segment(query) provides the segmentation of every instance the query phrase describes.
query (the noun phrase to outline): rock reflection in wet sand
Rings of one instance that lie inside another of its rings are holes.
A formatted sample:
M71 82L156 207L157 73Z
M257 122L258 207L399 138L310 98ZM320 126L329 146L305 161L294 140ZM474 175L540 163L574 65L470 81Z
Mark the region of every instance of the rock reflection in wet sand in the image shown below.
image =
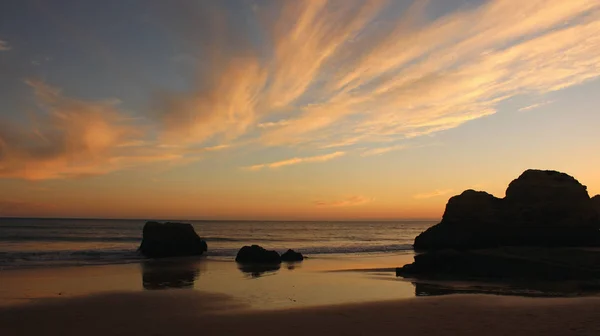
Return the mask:
M142 278L143 288L147 290L153 290L179 288L193 288L195 282L198 278L201 272L201 262L197 261L175 261L153 260L142 263Z
M280 264L238 264L238 269L242 272L252 277L252 278L256 278L270 274L276 273L280 268Z

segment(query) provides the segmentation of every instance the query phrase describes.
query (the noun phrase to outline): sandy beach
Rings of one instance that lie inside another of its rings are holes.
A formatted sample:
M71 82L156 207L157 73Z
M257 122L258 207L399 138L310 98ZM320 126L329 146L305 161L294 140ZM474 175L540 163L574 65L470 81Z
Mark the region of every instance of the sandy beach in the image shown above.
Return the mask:
M138 293L114 293L62 300L50 299L27 305L0 310L0 330L3 335L261 335L373 335L391 334L412 335L597 335L600 331L597 310L600 298L563 298L543 299L474 295L463 295L409 299L369 303L337 305L305 308L274 310L252 310L229 296L198 292L178 291L161 291Z
M378 254L361 256L348 256L334 255L310 259L300 264L283 264L273 268L242 268L231 260L203 258L178 258L174 260L159 260L140 263L86 266L37 268L0 271L0 306L31 304L41 300L78 298L93 295L115 293L130 293L179 290L189 292L199 291L230 296L254 309L275 309L374 301L414 297L415 287L409 282L395 277L394 267L411 261L412 254Z
M597 335L600 331L596 308L600 303L600 298L590 297L550 298L532 298L513 296L455 294L439 296L416 296L416 285L395 276L392 266L410 261L411 255L380 254L357 257L334 256L310 259L299 265L282 265L280 269L249 273L230 261L205 259L189 259L131 264L12 270L0 272L0 335L220 335L374 335L395 333L411 335Z

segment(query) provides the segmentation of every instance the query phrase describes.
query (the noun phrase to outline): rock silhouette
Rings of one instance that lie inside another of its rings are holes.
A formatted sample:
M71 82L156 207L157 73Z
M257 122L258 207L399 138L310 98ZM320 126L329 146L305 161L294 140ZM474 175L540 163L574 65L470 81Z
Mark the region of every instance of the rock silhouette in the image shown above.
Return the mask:
M143 236L139 251L145 256L151 258L156 258L201 255L208 250L206 242L199 237L194 230L191 224L183 223L174 223L170 222L164 223L150 221L145 224L143 231Z
M303 255L300 253L290 249L289 248L286 252L281 255L281 261L290 262L296 262L303 261L304 259Z
M250 246L245 246L240 249L237 254L235 261L239 263L246 264L277 264L281 263L281 258L278 252L270 250L267 250L257 245Z
M532 297L567 297L597 295L600 291L600 287L589 286L577 284L549 283L522 283L511 286L506 286L506 284L473 282L465 284L463 283L438 283L434 284L430 283L414 282L415 290L415 296L436 296L454 294L488 294L509 296Z
M590 199L585 186L581 185L576 179L566 174L554 171L528 170L509 184L506 197L502 199L481 191L467 190L457 196L452 197L448 202L441 222L417 236L413 245L416 250L428 250L452 248L457 249L467 249L490 248L502 246L541 246L556 247L579 246L600 246L600 216L596 205L598 201Z
M600 264L600 253L582 249L564 248L528 247L510 247L506 248L460 251L454 250L436 250L414 256L415 262L396 270L396 275L423 277L442 280L463 280L468 279L497 280L508 279L556 281L600 279L600 269L596 266Z
M597 196L592 197L592 200L591 198L594 207L600 217L600 195L595 195Z
M397 276L421 279L452 280L479 280L516 283L528 282L539 283L568 284L572 287L567 290L578 292L597 291L600 287L600 252L593 249L577 248L600 246L600 217L595 206L596 200L590 198L585 187L569 175L554 171L528 170L510 184L503 199L497 198L487 193L468 190L448 201L442 221L419 235L415 240L414 248L426 252L415 256L415 262L396 269Z

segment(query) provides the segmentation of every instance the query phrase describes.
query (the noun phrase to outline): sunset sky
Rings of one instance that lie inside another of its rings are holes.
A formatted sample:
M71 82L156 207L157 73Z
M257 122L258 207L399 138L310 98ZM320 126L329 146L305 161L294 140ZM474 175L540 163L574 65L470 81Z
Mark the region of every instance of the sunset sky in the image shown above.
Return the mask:
M507 184L527 168L555 169L569 173L586 185L591 196L600 191L600 0L540 0L322 1L173 1L151 0L111 1L0 1L0 216L204 219L365 219L439 218L449 197L471 187L503 197Z

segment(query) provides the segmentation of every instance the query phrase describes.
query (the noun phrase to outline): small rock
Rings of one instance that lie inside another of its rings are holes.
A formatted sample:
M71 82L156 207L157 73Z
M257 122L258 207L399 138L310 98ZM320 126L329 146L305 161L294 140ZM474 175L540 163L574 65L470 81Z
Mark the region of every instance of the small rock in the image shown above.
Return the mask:
M303 261L304 258L302 254L291 249L288 249L286 252L281 255L281 260L283 261L290 262L294 262Z
M265 249L260 246L256 245L250 246L245 246L240 249L237 254L235 261L239 263L270 264L277 264L281 263L281 258L279 254L275 251Z

